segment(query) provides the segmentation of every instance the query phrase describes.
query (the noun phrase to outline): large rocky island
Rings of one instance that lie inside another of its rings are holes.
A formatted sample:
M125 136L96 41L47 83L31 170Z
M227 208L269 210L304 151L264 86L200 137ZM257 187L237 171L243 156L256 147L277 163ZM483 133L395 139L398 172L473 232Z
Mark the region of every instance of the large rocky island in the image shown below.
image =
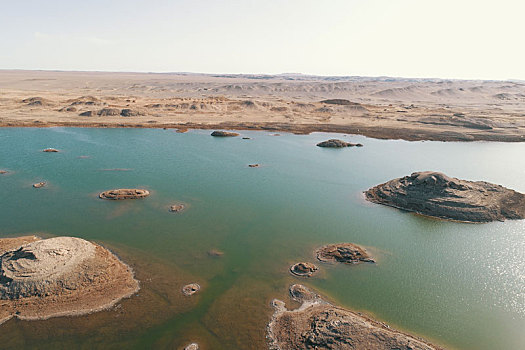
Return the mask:
M60 237L41 239L35 236L24 236L26 237L0 239L0 324L14 317L25 320L45 319L58 316L80 315L102 310L112 306L120 300L133 294L139 289L138 281L135 280L131 269L108 250L99 245L75 237Z
M442 173L427 171L425 172L415 172L408 176L398 178L376 186L366 191L365 196L370 201L421 214L439 218L468 222L488 222L497 220L502 221L509 219L525 219L525 194L520 193L502 186L482 181L470 181L449 177Z
M435 350L441 348L431 345L425 341L392 329L388 326L357 313L332 305L315 293L302 285L294 284L289 289L292 299L302 304L298 309L288 310L285 306L284 302L276 299L272 301L275 312L268 326L268 335L271 349L287 350L298 349L347 349L358 350L381 349L418 350Z

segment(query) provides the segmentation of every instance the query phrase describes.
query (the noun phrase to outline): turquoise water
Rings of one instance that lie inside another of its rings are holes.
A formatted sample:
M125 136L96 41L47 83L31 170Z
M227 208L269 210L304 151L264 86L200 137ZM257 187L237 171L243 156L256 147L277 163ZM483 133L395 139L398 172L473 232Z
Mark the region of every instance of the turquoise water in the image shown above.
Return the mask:
M440 345L460 349L525 349L525 221L465 224L430 219L364 201L361 192L376 184L420 170L437 170L458 178L490 181L525 193L525 144L413 142L376 140L363 137L328 134L295 135L242 131L250 139L209 137L210 131L197 130L182 134L160 129L0 128L0 168L11 172L0 176L0 237L38 232L43 235L71 235L97 241L107 246L132 265L143 285L140 294L121 303L121 308L81 317L31 322L12 320L0 326L0 347L13 348L178 348L194 340L206 349L249 349L265 347L265 327L273 310L268 306L272 298L287 300L286 289L292 283L306 283L339 305L362 311L403 330L420 335ZM318 276L307 279L293 278L286 269L296 261L314 261L313 250L321 244L350 241L367 247L379 261L376 265L341 266L321 264ZM144 200L115 202L99 200L97 194L110 188L145 187L153 194ZM333 137L364 143L364 147L334 150L315 147L317 142ZM203 286L202 292L191 299L180 297L180 286L195 281ZM189 207L181 214L168 213L170 203L183 202ZM225 252L222 257L210 257L206 252L213 248ZM37 190L30 186L37 181L47 181L49 186ZM62 150L58 153L41 153L47 146ZM261 163L261 168L247 168L250 163Z

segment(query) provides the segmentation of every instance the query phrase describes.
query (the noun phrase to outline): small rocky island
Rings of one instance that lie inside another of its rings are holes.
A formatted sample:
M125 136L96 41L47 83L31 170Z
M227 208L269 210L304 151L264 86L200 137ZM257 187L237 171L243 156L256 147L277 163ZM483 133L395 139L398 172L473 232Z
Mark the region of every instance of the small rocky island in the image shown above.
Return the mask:
M290 267L290 271L293 275L305 277L309 277L313 275L318 269L318 268L315 264L307 262L301 262L294 264Z
M123 298L130 296L139 289L138 283L134 278L132 270L109 251L101 246L79 238L69 237L60 237L41 239L35 236L0 239L0 324L14 317L24 320L38 320L53 317L87 314L109 308Z
M326 245L316 250L316 255L318 260L324 262L336 262L350 264L355 264L363 262L369 262L373 263L375 262L366 251L362 248L354 244L350 243L342 243L338 244L332 244Z
M520 193L502 186L482 181L468 181L449 177L442 173L427 171L425 172L415 172L408 176L392 180L374 187L365 192L366 200L421 214L438 218L467 222L480 222L503 221L507 219L525 219L525 194Z
M60 152L57 149L53 148L47 148L43 150L43 152L50 153L55 153Z
M147 190L143 189L113 189L115 190L110 190L100 193L99 198L103 199L112 200L138 199L147 197L151 193Z
M211 134L211 136L218 137L232 137L239 136L239 134L234 132L218 131L213 131Z
M329 139L331 140L324 141L317 144L318 147L329 148L335 148L354 147L362 147L363 145L359 143L351 143L347 142L337 139Z
M298 349L345 349L359 350L382 349L417 350L437 350L441 348L432 345L423 340L395 330L384 324L373 320L358 313L332 305L314 292L299 284L293 284L289 291L292 299L302 304L298 309L288 310L283 301L275 299L271 302L275 310L267 329L271 349L287 350Z

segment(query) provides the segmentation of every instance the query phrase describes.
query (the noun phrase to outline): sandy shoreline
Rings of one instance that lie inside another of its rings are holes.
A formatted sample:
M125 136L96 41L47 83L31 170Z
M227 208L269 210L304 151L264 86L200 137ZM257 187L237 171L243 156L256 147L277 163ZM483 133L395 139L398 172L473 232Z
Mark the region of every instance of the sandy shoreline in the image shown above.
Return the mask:
M327 132L362 135L380 139L451 141L486 141L519 142L525 141L525 83L515 82L369 78L351 77L267 76L257 77L241 75L229 76L194 74L173 74L19 71L0 70L0 127L62 127L140 128L258 130L304 134L315 132Z

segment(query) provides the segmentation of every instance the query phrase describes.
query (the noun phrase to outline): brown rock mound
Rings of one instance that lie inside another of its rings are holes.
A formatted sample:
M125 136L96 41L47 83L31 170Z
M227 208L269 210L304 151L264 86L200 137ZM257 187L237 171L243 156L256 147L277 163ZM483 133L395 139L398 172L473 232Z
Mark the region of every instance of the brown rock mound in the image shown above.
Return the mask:
M268 335L271 349L287 350L298 349L323 349L358 350L381 349L418 350L434 350L441 349L422 340L395 330L383 324L348 310L330 304L304 286L295 284L290 287L290 294L293 299L303 304L297 310L287 310L284 303L276 299L272 301L275 312L268 326Z
M32 185L34 186L32 187L36 188L40 188L46 186L46 182L39 182Z
M115 189L100 193L99 197L102 199L115 200L135 199L142 198L149 196L149 191L144 189Z
M46 319L51 317L84 314L108 308L123 298L129 296L138 290L138 283L134 278L131 269L105 248L79 238L69 237L58 237L42 240L34 237L23 237L18 241L19 245L15 245L12 239L4 243L4 239L0 239L0 247L7 247L0 257L0 323L12 317L27 320Z
M349 147L358 146L358 144L351 143L346 142L338 139L329 139L331 140L324 141L317 144L318 147L334 148L338 148ZM362 145L359 144L361 147Z
M309 277L318 270L318 268L315 264L307 262L300 262L295 264L290 267L290 272L295 275L305 277Z
M525 195L502 186L480 181L473 182L450 177L438 172L416 172L411 175L396 179L374 187L365 192L366 198L370 201L429 216L467 222L488 222L497 220L502 221L506 219L525 219Z
M337 262L351 264L356 264L362 262L375 262L368 254L364 249L354 244L350 243L342 243L338 244L332 244L326 245L316 250L316 255L319 260L325 262Z
M239 135L238 133L222 131L215 131L211 133L211 136L218 137L234 137Z
M42 151L44 152L49 153L53 153L60 152L57 149L51 148L47 148Z

